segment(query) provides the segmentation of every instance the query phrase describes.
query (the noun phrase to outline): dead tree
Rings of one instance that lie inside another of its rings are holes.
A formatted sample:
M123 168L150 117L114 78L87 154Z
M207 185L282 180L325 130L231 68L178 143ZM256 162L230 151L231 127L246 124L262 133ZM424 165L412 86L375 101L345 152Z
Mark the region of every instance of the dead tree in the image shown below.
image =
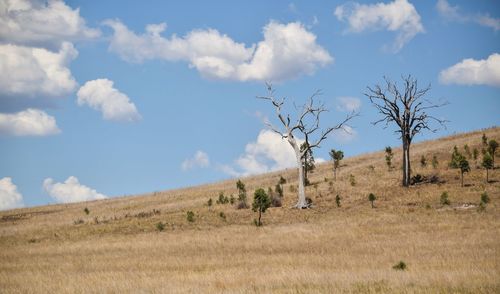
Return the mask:
M268 122L267 124L270 129L288 141L294 151L298 168L298 199L297 204L293 207L300 208L308 208L310 204L307 203L305 194L304 181L304 172L303 159L307 152L313 148L318 148L323 140L325 140L330 133L335 130L343 129L349 120L353 118L356 114L350 114L341 122L335 126L324 129L315 141L310 141L311 136L320 130L320 115L328 110L320 103L315 103L315 98L322 93L317 91L309 97L308 102L298 109L299 113L298 117L292 122L291 114L283 114L282 109L285 103L285 98L276 99L274 95L274 91L271 84L266 84L268 92L267 96L258 96L257 98L270 101L274 107L278 118L283 128L279 129ZM308 143L306 147L301 150L300 145L296 136L297 132L305 136Z
M380 120L373 122L374 125L385 121L384 129L391 123L397 124L397 128L396 132L402 140L403 156L403 174L402 185L406 187L410 185L411 168L410 163L410 146L415 135L424 130L428 130L434 133L437 129L430 128L430 123L433 121L443 126L446 121L428 114L427 110L444 106L447 102L435 104L424 98L424 97L430 89L430 85L422 89L419 89L417 79L413 78L409 75L408 77L403 77L404 89L400 91L396 83L384 78L386 84L384 89L378 85L372 87L367 87L368 91L365 95L382 116Z

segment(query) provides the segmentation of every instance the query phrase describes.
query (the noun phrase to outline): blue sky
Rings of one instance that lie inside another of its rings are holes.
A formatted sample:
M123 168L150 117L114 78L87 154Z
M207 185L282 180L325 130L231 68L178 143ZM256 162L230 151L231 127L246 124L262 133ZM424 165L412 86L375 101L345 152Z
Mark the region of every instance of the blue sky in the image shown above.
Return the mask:
M350 134L335 133L314 152L316 157L327 159L330 148L341 149L349 156L400 144L393 130L371 125L379 116L363 94L368 86L383 82L383 75L397 82L402 75L413 74L422 86L432 84L428 98L434 101L447 100L451 104L433 113L450 121L445 129L420 135L418 141L500 124L500 5L494 0L470 1L364 1L359 3L343 1L246 1L69 1L29 2L0 0L0 10L0 110L0 209L96 199L155 191L193 185L293 166L293 154L288 146L266 129L265 119L277 124L273 107L254 96L266 94L265 81L272 81L278 96L300 104L318 88L323 92L321 99L330 110L322 119L323 126L336 125L351 109L361 112L350 124L353 129Z

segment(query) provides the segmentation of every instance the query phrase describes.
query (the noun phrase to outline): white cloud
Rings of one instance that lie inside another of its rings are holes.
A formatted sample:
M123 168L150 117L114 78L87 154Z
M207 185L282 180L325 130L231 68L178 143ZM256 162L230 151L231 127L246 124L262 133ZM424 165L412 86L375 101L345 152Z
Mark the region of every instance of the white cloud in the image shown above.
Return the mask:
M459 6L451 6L447 0L437 0L436 8L441 16L450 21L467 22L474 22L482 26L491 28L495 31L500 30L500 18L496 18L492 17L487 14L478 13L476 14L471 14L461 13Z
M96 29L87 28L85 21L79 14L79 9L73 9L65 4L63 1L53 0L46 1L6 0L0 0L0 42L45 47L59 47L63 41L72 41L95 38L100 35L100 31Z
M113 87L113 81L106 79L96 79L85 83L79 90L77 93L77 102L79 106L87 105L96 110L101 111L104 119L118 121L135 121L140 119L141 117L134 104L130 100L128 96L122 93Z
M68 64L76 57L78 53L71 43L63 43L58 52L54 52L41 48L36 48L13 45L0 45L0 96L7 96L3 99L16 99L25 98L38 99L40 96L45 97L61 97L73 92L77 84L71 74Z
M204 152L199 150L192 157L185 160L183 162L181 166L182 170L185 171L195 168L205 168L209 166L210 162L208 154Z
M4 210L11 209L24 206L23 199L22 195L18 192L17 187L12 181L11 177L7 177L0 179L0 210Z
M295 153L289 143L278 134L270 130L262 130L259 134L256 141L246 145L245 149L245 153L240 156L235 162L235 167L229 166L227 165L218 167L220 170L228 174L233 176L258 174L261 173L288 168L296 166L296 162ZM303 141L298 140L300 145Z
M40 110L30 108L21 112L10 114L0 113L0 134L19 136L46 136L60 133L60 130L57 125L55 118Z
M338 110L348 112L356 112L360 109L361 105L362 104L360 99L355 97L341 97L337 98L339 104L337 107Z
M86 201L104 199L108 196L98 193L97 191L79 183L78 179L74 176L70 176L64 183L60 183L54 182L53 178L48 178L43 181L43 187L50 197L54 198L57 202L64 203Z
M344 127L343 125L343 129L334 130L332 134L333 137L335 141L342 143L348 143L352 141L357 138L358 134L356 130L349 126L345 125Z
M402 49L402 47L412 39L419 33L423 33L424 31L420 16L413 5L406 0L396 0L387 4L383 3L369 4L365 5L354 2L336 7L334 14L339 21L346 21L349 25L347 32L359 33L368 30L385 30L397 32L397 36L394 42L392 50L396 52Z
M169 38L165 38L160 35L166 28L166 23L147 26L144 34L138 35L131 31L122 23L116 20L108 20L104 23L113 28L114 33L108 50L116 53L123 59L130 62L143 62L147 60L157 59L169 61L189 61L189 66L197 69L201 75L207 78L244 81L251 80L267 80L280 81L297 77L304 74L313 74L317 68L331 63L333 59L326 50L316 43L316 36L310 32L300 23L281 24L273 21L263 28L264 40L255 45L247 47L244 43L239 43L213 29L194 30L181 37L174 35Z
M487 85L500 87L500 54L494 53L489 56L486 60L465 59L458 63L440 72L439 77L439 81L444 84L480 85Z

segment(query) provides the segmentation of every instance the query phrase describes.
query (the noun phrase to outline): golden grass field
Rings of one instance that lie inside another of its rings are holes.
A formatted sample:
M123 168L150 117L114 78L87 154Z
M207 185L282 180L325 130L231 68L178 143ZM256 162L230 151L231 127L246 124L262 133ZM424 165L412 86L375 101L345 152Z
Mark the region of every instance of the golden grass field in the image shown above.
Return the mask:
M401 169L387 170L382 151L345 159L335 182L331 163L320 164L310 178L313 184L307 188L308 196L314 200L314 208L300 211L292 208L297 196L290 190L297 182L295 169L241 179L247 185L249 203L256 188L274 186L281 175L287 179L283 207L269 209L263 216L264 227L256 227L252 220L258 216L250 209L237 210L231 204L219 205L214 201L222 190L226 195L236 194L235 179L198 187L82 203L53 205L0 212L0 292L9 293L271 293L500 293L500 175L497 169L490 172L490 183L486 183L484 170L471 160L472 171L465 175L465 187L460 187L459 171L447 168L454 145L481 149L481 134L500 141L499 127L412 145L412 174L437 175L444 183L413 186L407 189L400 187ZM484 211L479 211L476 206L485 190L492 199ZM448 191L451 206L441 206L440 194ZM378 196L373 210L366 198L371 191ZM391 268L402 259L408 268L401 272ZM433 169L429 164L434 153L439 158L439 168ZM395 149L395 166L400 167L401 149ZM419 165L420 155L425 155L429 163L424 169ZM191 223L186 220L187 210L195 212L195 221ZM337 209L334 198L339 193L342 198L342 206ZM355 175L356 185L351 187L349 174ZM155 227L158 222L166 224L162 232ZM210 197L215 204L210 209L206 204ZM86 206L90 211L89 216L83 212Z

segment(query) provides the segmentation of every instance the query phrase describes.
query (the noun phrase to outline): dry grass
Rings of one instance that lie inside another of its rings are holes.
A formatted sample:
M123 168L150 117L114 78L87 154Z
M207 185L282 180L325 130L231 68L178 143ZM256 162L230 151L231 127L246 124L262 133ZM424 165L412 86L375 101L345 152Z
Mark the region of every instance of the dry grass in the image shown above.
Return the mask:
M105 292L205 293L212 292L243 293L389 293L500 293L500 176L497 170L489 172L493 183L485 183L485 172L474 164L471 173L465 176L466 187L460 188L459 171L446 168L454 145L480 148L482 131L416 144L412 150L414 174L436 174L444 183L418 185L405 190L399 186L400 176L399 169L387 172L382 151L344 160L337 181L332 181L331 164L321 164L311 176L312 185L307 189L315 204L313 209L300 211L290 208L296 199L289 187L296 184L295 171L284 171L243 179L250 192L259 187L275 186L281 174L286 178L284 208L270 208L263 216L264 227L253 226L254 213L250 209L236 210L232 205L215 205L219 191L236 194L235 180L186 189L84 203L38 207L0 212L0 292L16 293ZM477 205L483 191L488 191L491 201L484 212L479 212L476 207L461 210L463 203ZM418 162L422 154L426 155L429 163L435 153L441 165L435 170L430 166L421 169ZM451 207L440 206L439 195L447 190L451 201ZM488 137L500 141L500 128L484 130ZM376 208L372 210L367 198L370 191L377 195ZM397 271L391 267L402 260L408 265L407 271ZM187 210L195 211L195 220L192 224L186 220ZM342 198L342 207L336 208L335 197L339 193ZM395 165L400 166L401 150L396 150ZM355 175L357 185L349 185L349 174ZM161 233L155 228L159 221L166 225ZM206 204L209 197L215 201L210 209ZM89 207L89 216L82 210ZM219 212L224 212L226 219L220 217Z

